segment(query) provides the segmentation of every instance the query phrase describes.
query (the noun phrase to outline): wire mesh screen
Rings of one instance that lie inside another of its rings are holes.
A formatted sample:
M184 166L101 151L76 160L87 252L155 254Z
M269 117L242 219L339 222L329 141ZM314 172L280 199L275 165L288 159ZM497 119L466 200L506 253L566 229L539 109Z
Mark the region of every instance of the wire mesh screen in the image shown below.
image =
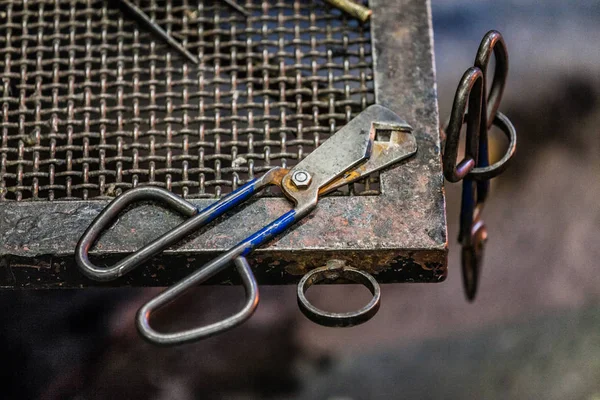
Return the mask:
M359 112L374 102L370 32L368 24L363 25L319 0L248 0L241 2L253 16L247 18L218 0L136 1L145 12L200 59L199 65L188 62L118 5L118 1L83 0L0 0L1 130L0 200L61 199L81 200L114 197L122 191L140 185L162 186L187 198L217 198L276 165L290 168ZM377 177L346 190L346 194L370 194L378 192Z

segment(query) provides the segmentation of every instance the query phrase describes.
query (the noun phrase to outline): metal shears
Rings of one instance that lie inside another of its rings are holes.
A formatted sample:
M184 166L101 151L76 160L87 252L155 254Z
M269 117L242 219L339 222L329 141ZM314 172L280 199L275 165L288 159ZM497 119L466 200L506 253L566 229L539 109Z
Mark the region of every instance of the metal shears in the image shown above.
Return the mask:
M367 108L291 169L275 167L266 172L262 177L250 181L225 197L202 210L198 210L194 205L164 189L153 187L140 187L129 190L113 200L94 220L84 233L76 247L76 261L82 272L90 278L99 281L109 281L119 278L185 237L249 198L255 193L270 185L279 186L286 197L294 203L295 207L245 239L223 254L164 291L141 307L136 317L137 327L141 335L152 343L163 345L181 344L205 338L235 327L250 317L258 305L258 286L245 256L307 215L316 207L320 197L413 155L417 149L416 141L411 132L411 127L392 111L380 105L374 105ZM183 331L171 333L161 333L151 327L149 320L154 311L177 298L190 288L208 279L228 266L233 261L241 277L246 293L246 303L239 312L219 322ZM102 268L91 263L88 257L88 251L100 235L130 203L142 200L159 201L188 217L186 221L122 260L112 267ZM351 319L325 314L313 320L329 321L333 325L343 325ZM352 272L346 271L342 275L347 275Z

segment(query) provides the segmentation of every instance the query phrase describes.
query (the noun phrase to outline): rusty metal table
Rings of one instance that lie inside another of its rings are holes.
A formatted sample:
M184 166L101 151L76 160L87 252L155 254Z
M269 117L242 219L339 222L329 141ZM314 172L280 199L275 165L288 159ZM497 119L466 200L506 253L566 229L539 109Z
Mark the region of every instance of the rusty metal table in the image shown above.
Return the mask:
M349 190L320 200L317 210L291 230L257 251L249 258L259 284L296 283L308 269L324 265L328 259L346 259L349 265L374 273L379 282L437 282L445 279L447 262L446 222L429 2L424 0L371 0L372 21L364 26L317 0L244 1L253 16L247 20L215 2L165 2L151 2L145 10L199 56L200 66L189 65L108 3L101 0L0 0L0 76L2 80L0 170L0 286L19 288L83 287L102 284L86 279L74 265L74 246L86 227L113 196L134 185L151 184L168 188L201 208L274 165L291 166L373 101L389 107L413 126L419 149L416 156ZM290 208L288 202L272 192L192 236L134 272L107 285L164 286L178 280ZM110 263L181 222L182 218L156 205L143 204L123 214L90 253L100 262ZM238 277L224 273L213 278L212 283L235 283Z

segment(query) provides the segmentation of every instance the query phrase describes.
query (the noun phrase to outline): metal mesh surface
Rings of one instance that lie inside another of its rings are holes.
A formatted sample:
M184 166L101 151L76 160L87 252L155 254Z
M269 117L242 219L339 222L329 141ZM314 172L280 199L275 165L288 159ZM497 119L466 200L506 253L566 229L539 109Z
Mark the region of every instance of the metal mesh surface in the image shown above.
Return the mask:
M146 184L164 187L187 198L219 197L275 165L292 166L374 100L369 25L363 25L318 0L240 1L253 15L247 19L218 0L142 1L136 3L200 59L200 65L188 63L113 1L89 0L0 0L0 57L1 95L0 200L59 199L81 200L112 197L129 188ZM350 188L349 194L371 194L378 191L376 180Z

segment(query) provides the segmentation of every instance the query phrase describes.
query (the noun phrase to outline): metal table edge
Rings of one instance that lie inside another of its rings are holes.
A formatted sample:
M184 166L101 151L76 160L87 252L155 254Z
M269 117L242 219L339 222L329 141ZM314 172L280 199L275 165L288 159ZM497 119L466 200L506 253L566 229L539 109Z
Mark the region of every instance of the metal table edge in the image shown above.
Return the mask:
M447 275L447 231L441 159L430 0L372 0L372 32L376 101L395 111L413 127L419 148L416 156L380 174L382 194L378 196L329 197L320 200L317 210L291 230L249 257L260 284L296 283L308 269L324 265L328 259L345 259L349 265L374 273L380 282L441 282ZM96 286L163 286L175 282L289 209L291 204L283 198L259 198L232 214L222 218L127 276L113 282L100 284L82 276L75 265L73 255L75 243L92 220L108 202L99 200L80 202L75 209L70 201L36 201L0 203L0 287L10 288L19 287L46 288ZM91 254L107 264L130 252L182 221L180 217L157 206L142 205L127 212L101 239ZM237 283L238 279L232 269L213 278L209 283ZM201 208L215 200L190 200Z

